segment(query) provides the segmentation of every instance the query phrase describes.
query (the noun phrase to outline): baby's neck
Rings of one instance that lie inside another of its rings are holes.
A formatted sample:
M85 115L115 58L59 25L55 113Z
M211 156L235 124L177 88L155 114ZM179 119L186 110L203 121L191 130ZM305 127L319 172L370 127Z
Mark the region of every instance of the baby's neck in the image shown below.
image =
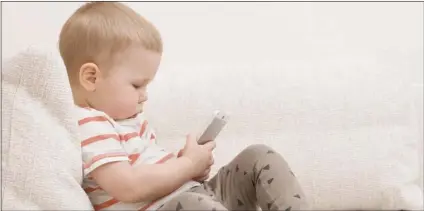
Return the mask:
M76 87L72 87L71 85L72 89L72 93L75 106L76 105L84 108L88 107L92 108L84 96L84 93L83 95L82 90L80 90Z

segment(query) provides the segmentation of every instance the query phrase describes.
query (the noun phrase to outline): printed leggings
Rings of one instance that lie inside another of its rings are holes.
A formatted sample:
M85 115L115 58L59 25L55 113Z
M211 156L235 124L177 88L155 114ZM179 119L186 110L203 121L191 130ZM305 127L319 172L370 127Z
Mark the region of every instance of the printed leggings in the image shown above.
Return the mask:
M259 207L263 210L304 210L308 208L305 196L294 174L290 169L287 163L281 155L265 145L252 145L244 150L239 154L227 165L221 168L215 176L201 186L195 187L188 191L181 194L159 208L160 211L171 210L179 211L184 210L255 210Z

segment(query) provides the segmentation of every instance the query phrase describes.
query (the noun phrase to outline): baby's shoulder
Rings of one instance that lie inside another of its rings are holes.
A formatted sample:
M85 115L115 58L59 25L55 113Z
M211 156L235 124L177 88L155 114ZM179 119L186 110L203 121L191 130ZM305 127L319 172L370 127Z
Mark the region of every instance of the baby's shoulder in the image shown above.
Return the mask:
M101 120L99 119L110 121L108 122L113 123L114 121L112 118L105 113L101 111L92 108L86 107L76 107L76 111L77 119L80 126L82 122L89 121L96 121L96 119Z

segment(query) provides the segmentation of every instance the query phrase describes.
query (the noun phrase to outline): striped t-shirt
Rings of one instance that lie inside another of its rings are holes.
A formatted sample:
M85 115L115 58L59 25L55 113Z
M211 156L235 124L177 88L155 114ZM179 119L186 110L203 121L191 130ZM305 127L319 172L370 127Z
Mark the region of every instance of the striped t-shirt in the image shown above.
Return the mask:
M82 186L89 197L93 205L95 210L155 210L175 196L193 187L201 185L200 183L193 181L188 182L172 193L156 201L152 202L126 203L120 202L112 197L98 186L94 180L88 176L92 171L100 166L111 162L122 161L129 162L131 165L163 163L171 159L176 159L175 155L167 151L156 144L156 138L155 134L142 113L138 114L133 118L121 121L115 121L103 112L88 108L79 108L80 112L77 112L81 115L78 122L81 139L84 178ZM143 185L142 181L139 185Z

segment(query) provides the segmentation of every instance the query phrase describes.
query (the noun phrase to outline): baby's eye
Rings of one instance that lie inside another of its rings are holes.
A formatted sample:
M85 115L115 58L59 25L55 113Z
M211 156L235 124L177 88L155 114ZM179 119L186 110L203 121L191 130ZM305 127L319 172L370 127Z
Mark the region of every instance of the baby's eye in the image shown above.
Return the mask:
M140 86L133 84L133 87L136 89L140 88Z

